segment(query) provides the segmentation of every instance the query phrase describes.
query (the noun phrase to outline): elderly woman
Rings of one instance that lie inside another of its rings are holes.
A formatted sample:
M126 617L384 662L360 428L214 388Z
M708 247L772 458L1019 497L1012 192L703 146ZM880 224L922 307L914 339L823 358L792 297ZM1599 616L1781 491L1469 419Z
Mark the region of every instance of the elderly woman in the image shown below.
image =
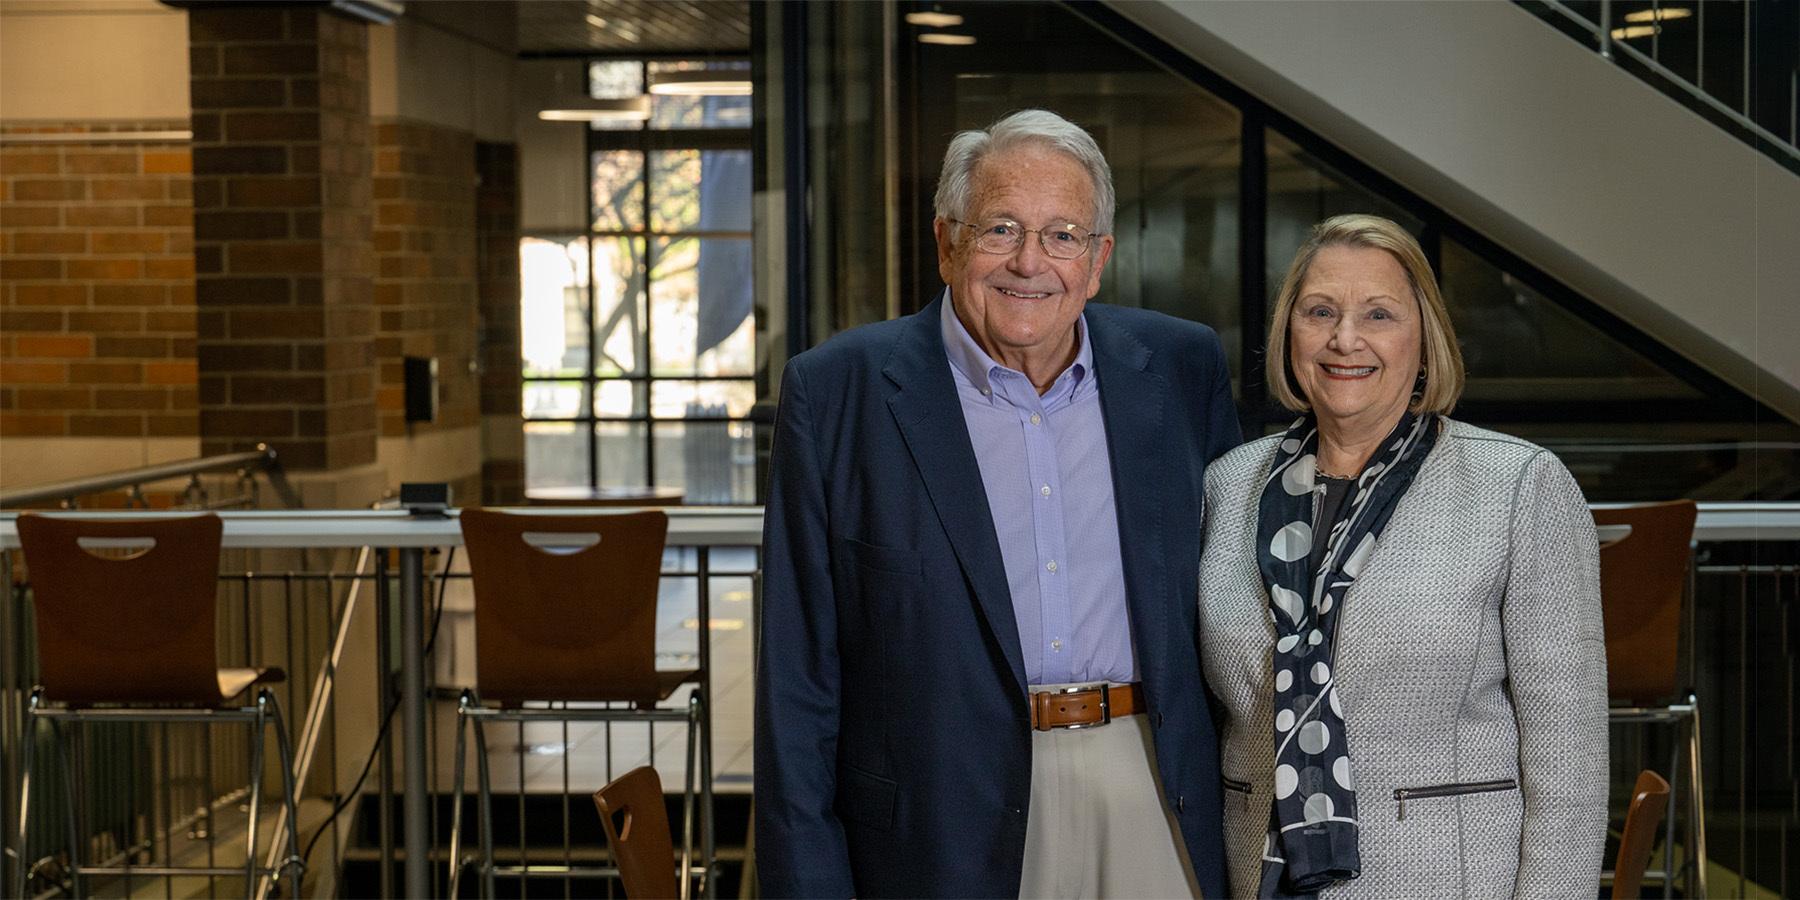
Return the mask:
M1447 419L1465 381L1451 324L1433 275L1416 241L1391 220L1352 214L1324 221L1299 251L1279 292L1270 333L1266 375L1275 399L1304 415L1284 433L1247 444L1216 461L1206 472L1206 526L1200 578L1200 634L1208 683L1222 694L1227 857L1235 896L1595 897L1607 819L1606 683L1594 525L1578 485L1554 455L1528 442Z

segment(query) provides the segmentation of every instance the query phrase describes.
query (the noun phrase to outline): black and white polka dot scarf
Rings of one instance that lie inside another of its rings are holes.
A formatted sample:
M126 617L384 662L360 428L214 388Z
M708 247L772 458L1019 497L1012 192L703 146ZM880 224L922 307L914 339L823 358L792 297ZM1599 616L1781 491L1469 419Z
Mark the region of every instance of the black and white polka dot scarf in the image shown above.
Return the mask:
M1285 433L1260 499L1257 535L1259 567L1268 591L1276 638L1273 657L1275 776L1271 828L1264 847L1260 897L1308 897L1339 880L1354 878L1360 873L1356 801L1344 721L1333 670L1337 612L1347 591L1366 564L1389 518L1436 440L1438 416L1408 412L1361 470L1339 520L1327 536L1313 536L1317 427L1313 415L1301 418ZM1327 549L1316 575L1309 567L1315 539L1327 540Z

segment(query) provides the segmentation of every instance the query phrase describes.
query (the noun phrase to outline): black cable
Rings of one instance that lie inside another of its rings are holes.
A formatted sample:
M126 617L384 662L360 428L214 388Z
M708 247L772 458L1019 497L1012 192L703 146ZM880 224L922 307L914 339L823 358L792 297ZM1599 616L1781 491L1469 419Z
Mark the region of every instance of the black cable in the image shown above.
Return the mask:
M301 854L302 866L308 865L312 853L319 841L347 807L357 800L377 757L379 748L388 736L398 704L390 704L382 716L382 723L368 756L352 788L340 799L309 841ZM428 665L434 650L445 605L444 600L449 573L454 561L455 550L452 546L445 561L443 574L440 578L432 621L424 652L424 662ZM389 673L381 673L385 680Z

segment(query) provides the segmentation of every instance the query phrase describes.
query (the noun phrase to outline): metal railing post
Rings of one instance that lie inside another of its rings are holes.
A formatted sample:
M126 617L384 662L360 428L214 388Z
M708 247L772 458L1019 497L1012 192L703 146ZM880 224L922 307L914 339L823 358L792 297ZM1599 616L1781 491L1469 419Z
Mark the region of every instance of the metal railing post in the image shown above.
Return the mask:
M1599 27L1596 34L1598 52L1601 57L1611 61L1613 57L1611 47L1611 0L1600 0L1600 12Z

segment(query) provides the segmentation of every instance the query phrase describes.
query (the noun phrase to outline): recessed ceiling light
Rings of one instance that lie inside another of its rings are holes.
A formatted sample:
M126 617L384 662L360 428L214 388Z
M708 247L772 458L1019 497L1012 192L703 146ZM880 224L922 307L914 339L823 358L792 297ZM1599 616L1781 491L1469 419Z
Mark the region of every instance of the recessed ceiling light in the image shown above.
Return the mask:
M960 15L931 11L915 12L906 14L904 18L907 23L920 26L937 28L952 27L963 24L965 18Z
M649 90L652 94L668 96L743 96L752 94L752 85L743 70L700 70L675 71L652 74Z
M604 29L609 25L608 20L600 16L593 14L588 14L585 19L592 27Z
M645 121L650 118L649 97L641 96L622 98L571 99L567 102L558 102L554 107L540 110L538 116L539 120L556 122Z
M923 33L916 36L919 43L950 46L966 46L975 44L977 40L973 35L942 33Z
M1667 7L1632 12L1624 15L1624 22L1653 22L1687 18L1693 16L1693 10L1689 8L1677 7Z

